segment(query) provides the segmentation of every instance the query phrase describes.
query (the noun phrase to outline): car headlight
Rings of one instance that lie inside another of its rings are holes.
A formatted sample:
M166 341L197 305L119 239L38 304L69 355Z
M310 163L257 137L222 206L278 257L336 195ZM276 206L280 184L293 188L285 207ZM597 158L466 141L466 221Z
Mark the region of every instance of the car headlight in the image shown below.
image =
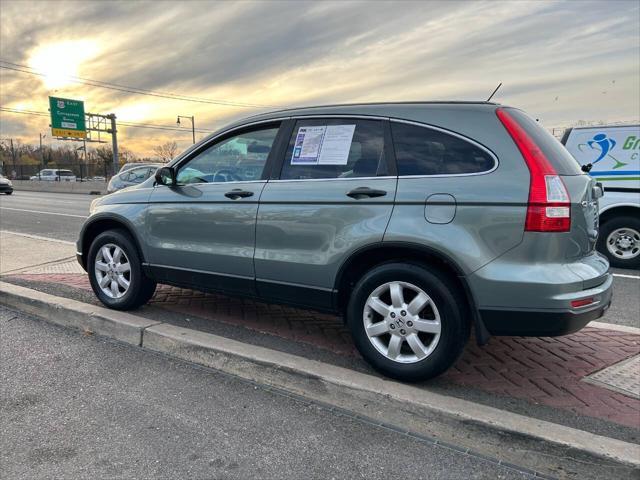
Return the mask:
M95 210L100 199L101 198L96 198L91 202L89 210L90 214L93 214Z

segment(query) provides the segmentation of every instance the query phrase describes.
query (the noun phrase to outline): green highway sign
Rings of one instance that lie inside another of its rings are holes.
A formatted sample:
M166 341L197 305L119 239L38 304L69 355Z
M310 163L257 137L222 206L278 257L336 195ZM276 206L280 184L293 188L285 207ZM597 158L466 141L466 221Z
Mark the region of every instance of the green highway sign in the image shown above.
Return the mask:
M49 97L52 134L54 136L78 138L86 138L86 131L84 105L83 101L53 97Z

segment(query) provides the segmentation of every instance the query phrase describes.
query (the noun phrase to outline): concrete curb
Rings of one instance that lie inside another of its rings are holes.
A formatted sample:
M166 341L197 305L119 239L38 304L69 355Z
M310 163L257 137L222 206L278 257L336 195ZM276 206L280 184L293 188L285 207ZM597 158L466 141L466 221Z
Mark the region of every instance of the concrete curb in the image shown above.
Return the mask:
M602 322L592 321L586 326L606 330L610 330L627 333L638 335L640 335L640 328L630 326L613 324Z
M296 385L282 384L282 375L270 375L265 377L265 369L254 370L251 365L271 366L277 369L295 373L307 379L327 385L346 388L384 397L384 401L394 400L466 423L471 422L504 432L510 432L578 450L583 452L640 467L640 446L494 408L453 397L443 395L344 368L265 348L244 343L207 333L167 324L159 324L144 331L143 347L168 354L196 363L231 373L261 383L267 383L289 390L297 390Z
M351 411L380 425L387 423L410 434L425 435L479 449L476 436L481 432L489 437L488 443L494 442L495 453L510 448L511 459L528 460L525 448L544 453L546 460L584 462L594 463L602 468L627 470L640 468L640 446L633 444L433 392L340 367L194 330L144 319L136 316L38 292L30 289L0 282L0 303L62 325L111 337L148 349L212 368L326 404ZM531 465L537 470L549 468L547 463Z
M116 339L123 342L138 346L142 346L142 332L146 328L159 323L129 314L91 305L74 300L55 296L4 282L0 282L0 304L8 306L37 316L54 323L90 334L94 333Z

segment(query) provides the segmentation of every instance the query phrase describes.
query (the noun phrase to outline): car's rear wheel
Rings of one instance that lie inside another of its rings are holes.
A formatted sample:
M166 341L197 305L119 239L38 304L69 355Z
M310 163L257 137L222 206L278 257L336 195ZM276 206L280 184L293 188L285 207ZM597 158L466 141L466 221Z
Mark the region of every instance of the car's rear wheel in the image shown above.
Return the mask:
M347 321L356 345L363 357L377 370L386 375L405 381L417 381L429 379L442 373L456 361L468 340L470 328L469 322L464 318L465 300L449 277L442 272L413 263L389 263L378 266L366 273L354 288L347 309Z
M98 235L91 244L87 261L87 269L93 291L102 303L108 307L119 310L127 310L134 309L148 302L155 292L156 283L144 275L137 249L131 238L124 230L109 230Z
M601 226L598 241L598 250L606 256L613 267L635 269L640 268L640 220L629 216L623 216L612 218L607 221Z

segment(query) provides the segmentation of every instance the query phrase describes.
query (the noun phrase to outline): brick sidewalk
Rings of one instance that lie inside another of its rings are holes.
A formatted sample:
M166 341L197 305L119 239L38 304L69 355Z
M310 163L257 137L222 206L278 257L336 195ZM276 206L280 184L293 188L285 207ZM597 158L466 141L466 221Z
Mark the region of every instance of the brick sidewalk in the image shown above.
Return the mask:
M442 378L458 385L467 386L501 396L512 397L638 428L640 424L640 400L582 381L585 376L640 353L640 335L588 327L569 336L551 338L493 337L488 345L481 348L470 342L460 360ZM249 329L316 346L344 356L358 356L350 337L340 318L315 312L213 294L209 294L162 285L152 300L152 304L185 316L193 316L241 326ZM12 277L34 281L63 284L72 287L90 290L88 279L84 274L20 274Z

